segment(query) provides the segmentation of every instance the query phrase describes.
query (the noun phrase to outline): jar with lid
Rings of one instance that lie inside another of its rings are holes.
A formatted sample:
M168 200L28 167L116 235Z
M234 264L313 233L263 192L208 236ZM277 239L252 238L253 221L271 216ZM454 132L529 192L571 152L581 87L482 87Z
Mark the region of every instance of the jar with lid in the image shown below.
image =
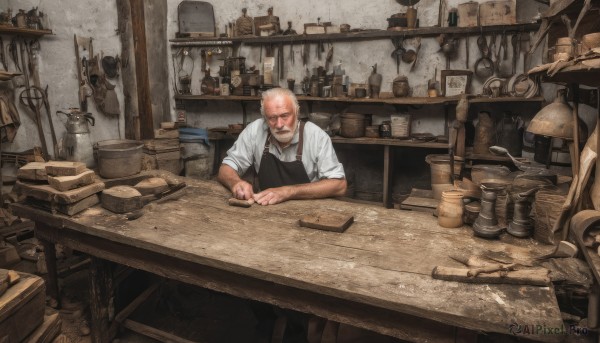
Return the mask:
M393 88L392 86L393 93L395 97L406 97L410 95L410 89L408 81L408 77L400 75L395 78L393 82Z
M391 136L391 121L383 121L379 128L379 136L382 138L390 138Z
M442 192L441 200L438 206L438 224L443 227L448 228L456 228L463 225L463 193L458 190L450 190Z

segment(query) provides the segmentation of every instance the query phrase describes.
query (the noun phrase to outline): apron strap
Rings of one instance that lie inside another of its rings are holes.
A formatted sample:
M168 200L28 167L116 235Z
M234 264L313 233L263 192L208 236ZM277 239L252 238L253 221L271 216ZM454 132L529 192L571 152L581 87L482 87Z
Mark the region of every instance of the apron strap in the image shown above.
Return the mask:
M268 128L269 132L266 139L265 145L263 151L263 156L264 156L269 153L270 146L270 142L271 134L269 129Z
M304 120L300 122L299 135L299 139L296 157L297 162L298 161L302 161L303 147L303 132L305 124Z

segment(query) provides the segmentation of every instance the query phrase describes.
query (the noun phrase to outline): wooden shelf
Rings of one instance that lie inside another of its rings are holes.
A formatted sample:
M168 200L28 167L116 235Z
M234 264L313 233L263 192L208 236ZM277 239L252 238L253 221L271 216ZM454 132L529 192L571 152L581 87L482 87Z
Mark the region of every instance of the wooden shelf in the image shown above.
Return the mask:
M480 35L481 33L504 32L508 33L517 32L525 32L536 31L540 25L539 23L524 23L524 24L466 27L427 27L411 29L396 30L368 30L345 33L319 34L309 35L302 34L296 35L282 35L263 37L242 37L222 38L212 37L190 38L179 38L171 39L170 42L179 46L188 43L191 45L197 42L226 42L251 44L290 43L328 41L350 41L380 39L389 39L395 37L412 37L416 36L427 37L437 36L441 34L464 35Z
M24 28L13 27L7 26L0 26L0 34L7 34L27 36L40 37L45 35L52 34L52 30L39 30Z
M346 138L337 136L331 137L333 144L347 144L370 145L395 146L405 147L420 148L448 149L448 143L428 142L417 142L410 140L404 140L392 138L369 138L365 137L355 138Z
M299 101L343 102L346 103L363 103L401 105L417 105L454 104L458 102L459 97L415 97L393 98L352 98L344 97L328 98L307 96L297 95ZM196 100L213 101L260 101L260 96L222 96L200 95L175 95L176 100L192 101ZM469 98L470 103L495 103L518 102L540 102L545 101L543 97L526 98L516 97L502 97L498 98L478 97Z
M542 71L530 74L537 74L542 76L542 82L573 84L579 84L591 87L600 87L600 67L590 67L579 63L572 66L569 66L561 70L553 76L546 75L546 71Z

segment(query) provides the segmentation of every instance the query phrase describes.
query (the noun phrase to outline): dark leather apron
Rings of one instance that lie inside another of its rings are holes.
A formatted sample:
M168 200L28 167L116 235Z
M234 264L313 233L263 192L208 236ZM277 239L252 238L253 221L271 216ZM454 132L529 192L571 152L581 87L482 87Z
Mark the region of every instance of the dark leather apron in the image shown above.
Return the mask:
M304 122L301 122L299 129L299 140L296 155L296 160L291 162L284 162L278 159L276 156L269 152L271 134L269 134L266 140L260 165L258 175L259 186L261 191L270 188L299 184L310 183L310 180L302 162Z

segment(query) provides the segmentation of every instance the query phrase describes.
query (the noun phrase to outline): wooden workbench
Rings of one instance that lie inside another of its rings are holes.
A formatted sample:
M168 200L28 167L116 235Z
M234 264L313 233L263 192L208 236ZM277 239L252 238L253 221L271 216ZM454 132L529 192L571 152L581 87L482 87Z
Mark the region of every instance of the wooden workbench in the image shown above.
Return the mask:
M243 208L227 206L228 192L218 183L186 179L188 192L179 200L147 206L145 214L139 219L127 221L124 215L117 215L96 206L72 217L55 215L17 203L13 208L17 215L37 221L36 234L50 250L51 243L59 243L93 256L91 277L96 284L91 292L104 293L103 287L112 283L102 279L101 261L107 260L206 288L305 312L411 341L453 342L458 328L508 334L511 323L560 328L562 322L553 287L471 284L433 280L430 275L435 265L460 266L447 256L455 251L502 250L510 253L528 251L533 255L544 253L552 248L536 245L532 240L490 241L473 237L470 228L447 229L440 227L430 214L389 209L334 200L291 201L273 206ZM320 208L353 214L356 222L344 233L327 232L299 227L297 219ZM101 330L109 325L105 307L101 304L92 304L93 330L97 341L109 340ZM564 336L533 334L526 338L559 342ZM50 277L55 273L49 264Z

